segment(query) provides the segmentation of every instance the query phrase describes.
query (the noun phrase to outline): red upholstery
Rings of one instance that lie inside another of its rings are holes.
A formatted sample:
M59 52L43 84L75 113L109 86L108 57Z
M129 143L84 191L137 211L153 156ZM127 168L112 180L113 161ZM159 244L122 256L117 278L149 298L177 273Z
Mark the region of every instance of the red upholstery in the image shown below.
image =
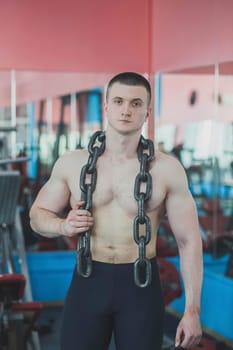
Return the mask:
M189 350L223 350L227 347L222 343L220 343L210 339L206 338L203 336L200 342L200 345L198 346L193 347Z
M164 259L159 257L158 260L160 275L163 292L165 305L167 305L173 300L178 297L182 295L182 290L179 272L177 270L173 263L170 262Z
M26 301L28 302L19 302L13 303L12 307L11 308L12 313L23 313L24 317L23 316L24 324L24 333L25 341L31 332L35 327L35 323L38 318L38 317L43 306L40 302L30 301Z
M0 274L0 302L4 302L5 300L10 301L16 301L22 298L23 296L25 286L26 282L24 275L20 274Z

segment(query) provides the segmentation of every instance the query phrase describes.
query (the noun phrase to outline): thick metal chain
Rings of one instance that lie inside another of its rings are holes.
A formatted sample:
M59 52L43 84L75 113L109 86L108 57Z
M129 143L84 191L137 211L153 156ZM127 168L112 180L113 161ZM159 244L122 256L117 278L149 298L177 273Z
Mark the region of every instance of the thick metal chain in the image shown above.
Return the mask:
M154 159L154 146L152 141L148 140L141 136L137 151L138 158L140 163L140 171L137 175L135 180L134 191L134 196L138 204L138 214L135 218L133 227L134 237L135 242L138 244L139 250L139 255L138 259L134 262L134 280L136 285L142 288L149 286L152 277L151 264L150 260L146 256L146 245L150 242L151 238L151 222L150 217L146 215L145 210L145 203L150 199L152 191L152 178L149 172L149 166L150 162ZM145 190L144 192L140 189L143 182L145 185ZM144 234L140 234L140 229L144 226Z
M95 190L97 181L97 173L96 164L99 156L101 156L105 149L105 133L102 131L96 131L92 136L89 142L88 147L89 157L86 165L82 167L80 178L81 200L85 201L85 206L86 207L82 208L92 212L92 195ZM77 271L81 276L86 278L90 276L92 271L92 261L90 241L91 234L91 230L86 231L86 232L79 234L78 243Z
M138 158L140 163L140 172L136 175L134 190L134 196L138 204L138 214L135 218L133 227L134 233L134 239L139 247L139 257L134 264L134 276L135 284L140 287L147 287L151 281L151 263L146 257L146 245L150 242L151 236L151 223L150 219L145 213L145 202L150 199L152 191L152 179L149 170L149 164L154 158L154 146L152 141L145 139L141 136L137 151ZM85 201L85 209L92 212L92 195L95 190L97 181L97 172L96 165L98 157L101 156L105 149L105 133L101 131L97 131L91 138L88 146L89 156L87 164L83 166L80 177L81 199ZM92 271L92 262L90 242L91 230L89 230L79 235L78 244L78 248L77 271L81 276L86 278L90 276ZM140 234L140 226L145 225L145 235ZM143 182L146 185L145 192L141 192L141 186ZM146 276L142 282L142 274Z

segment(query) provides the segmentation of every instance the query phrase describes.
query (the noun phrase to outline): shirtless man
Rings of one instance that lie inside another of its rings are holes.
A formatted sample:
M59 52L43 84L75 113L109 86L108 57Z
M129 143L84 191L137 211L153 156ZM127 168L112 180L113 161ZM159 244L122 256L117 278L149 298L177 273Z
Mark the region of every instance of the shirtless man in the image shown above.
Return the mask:
M113 330L114 334L117 350L160 350L162 342L164 309L156 257L156 233L161 215L165 209L178 245L182 276L184 281L186 301L184 314L178 326L175 339L176 345L188 348L199 343L201 337L200 314L200 297L202 281L202 247L195 204L189 191L184 170L178 161L173 157L158 151L150 165L150 173L152 177L152 194L146 205L146 213L151 221L151 240L146 246L146 257L150 260L152 268L152 280L149 286L141 288L134 284L134 263L138 256L138 246L133 239L133 221L138 212L137 202L134 198L134 182L140 168L137 151L143 125L150 116L151 89L147 79L135 73L120 73L109 82L106 95L105 107L108 123L105 133L106 150L97 160L98 181L93 196L92 213L83 208L84 202L80 201L81 195L79 184L81 169L87 162L88 150L76 150L65 154L56 162L50 178L40 191L30 211L31 225L35 231L46 237L75 236L92 229L91 246L93 269L90 278L81 277L75 268L72 280L65 303L61 336L61 350L107 350ZM65 218L62 214L68 204L72 208Z

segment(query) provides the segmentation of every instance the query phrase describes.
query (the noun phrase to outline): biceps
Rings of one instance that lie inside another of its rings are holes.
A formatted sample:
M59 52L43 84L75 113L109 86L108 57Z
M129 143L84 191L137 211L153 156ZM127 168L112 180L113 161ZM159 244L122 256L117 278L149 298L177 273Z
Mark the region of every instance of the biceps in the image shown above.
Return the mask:
M182 240L182 241L186 240L194 234L195 234L199 231L198 226L198 219L196 207L195 203L190 193L181 195L174 195L168 196L166 203L166 207L167 211L168 219L173 232L177 240Z
M42 188L38 194L38 195L33 205L35 207L36 207L48 210L53 212L58 213L62 212L67 205L68 205L70 196L70 192L67 185L64 182L60 181L53 181L49 180Z

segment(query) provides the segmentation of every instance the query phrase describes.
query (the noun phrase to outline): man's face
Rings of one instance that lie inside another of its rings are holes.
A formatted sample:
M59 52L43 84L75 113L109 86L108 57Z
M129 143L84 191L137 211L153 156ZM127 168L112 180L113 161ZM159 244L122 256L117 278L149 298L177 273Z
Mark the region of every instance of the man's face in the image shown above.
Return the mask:
M142 86L136 86L126 85L119 83L114 83L111 87L109 91L108 99L105 104L105 111L107 115L108 123L110 127L123 134L126 134L141 130L144 123L148 117L151 112L151 108L148 105L148 96L146 88Z

